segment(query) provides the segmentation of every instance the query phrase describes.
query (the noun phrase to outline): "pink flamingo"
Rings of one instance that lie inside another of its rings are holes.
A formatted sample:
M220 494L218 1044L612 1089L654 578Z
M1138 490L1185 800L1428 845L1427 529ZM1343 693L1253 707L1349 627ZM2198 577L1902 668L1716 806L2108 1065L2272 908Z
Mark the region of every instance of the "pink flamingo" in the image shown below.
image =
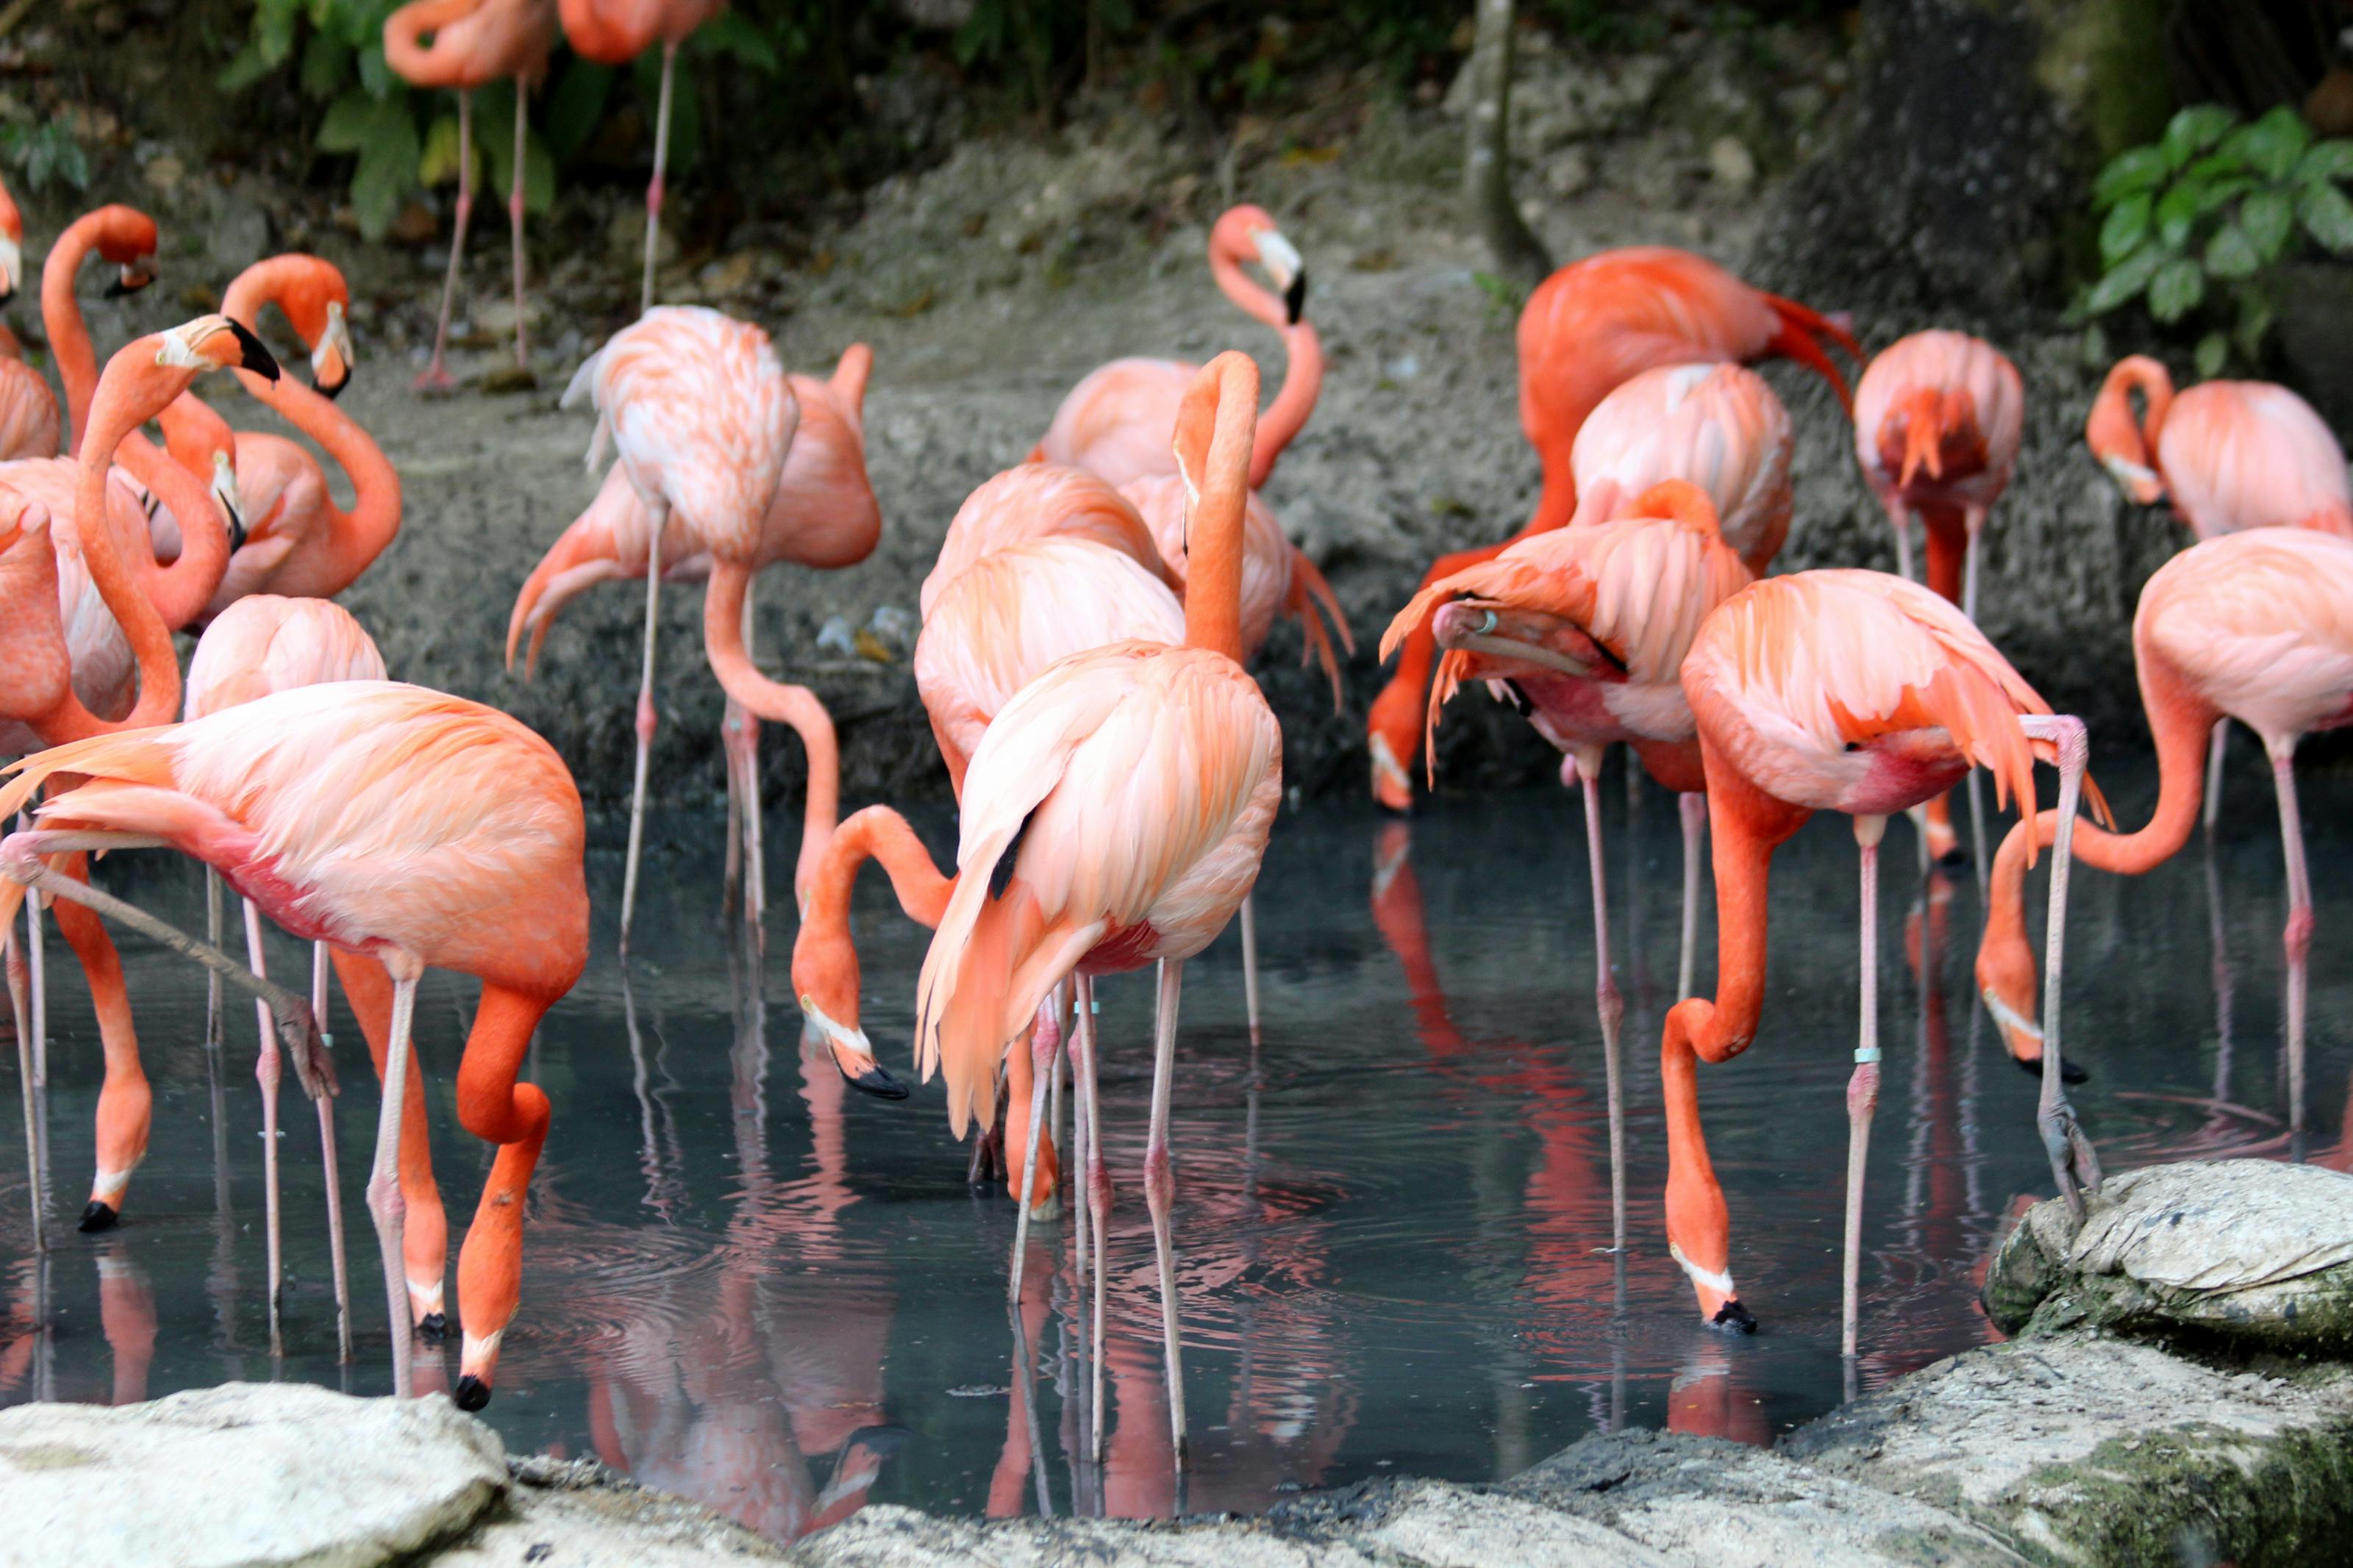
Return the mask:
M1131 501L1105 479L1088 470L1034 459L991 477L969 494L950 521L933 568L918 589L919 613L927 624L942 594L974 563L1008 546L1047 537L1085 539L1120 552L1175 592L1183 583L1163 555L1153 532Z
M58 405L45 378L23 362L21 347L11 331L0 326L0 460L56 456L62 450L62 431ZM0 185L0 304L13 299L23 279L22 216L5 185Z
M1684 480L1667 480L1634 499L1619 520L1535 535L1423 590L1398 614L1383 640L1385 654L1419 625L1430 624L1444 654L1430 694L1429 723L1434 731L1442 706L1466 679L1482 679L1509 699L1564 755L1563 782L1583 788L1596 942L1596 994L1603 1040L1610 1146L1614 1248L1625 1246L1624 1125L1619 1046L1624 1006L1611 973L1598 780L1604 745L1626 742L1662 784L1681 794L1684 847L1683 949L1677 994L1689 995L1695 953L1699 835L1705 819L1694 717L1677 675L1706 616L1752 580L1748 568L1720 535L1707 495Z
M634 900L649 758L661 541L674 518L682 526L689 554L710 559L703 638L707 658L731 700L754 717L786 723L799 734L809 757L804 829L795 876L796 897L805 898L816 862L835 826L839 783L838 752L832 722L814 692L767 679L753 664L743 637L749 587L767 546L766 516L782 483L801 409L765 331L702 307L663 307L617 333L583 364L565 396L567 405L586 390L600 415L590 455L592 468L609 440L648 518L648 605L638 722L638 754L621 922L624 954ZM761 917L759 799L754 792L744 802L746 916L757 927ZM528 610L520 605L509 644Z
M652 171L647 192L647 223L641 287L640 314L652 310L659 215L662 207L676 55L684 39L722 9L725 0L560 0L562 26L573 50L581 57L608 66L627 65L658 39L662 46L662 68L656 117L656 137Z
M2305 1058L2308 954L2315 921L2294 774L2294 752L2304 734L2353 724L2353 542L2323 532L2266 528L2211 537L2179 553L2152 574L2142 592L2133 627L2139 686L2161 773L2159 797L2148 824L2131 835L2080 826L2076 851L2086 864L2122 875L2144 875L2177 853L2187 841L2200 807L2200 751L2224 719L2236 719L2260 736L2272 763L2285 861L2290 913L2284 936L2291 1131L2305 1129ZM1995 860L1987 925L1976 966L1980 989L2015 1054L2031 1060L2042 1036L2034 1022L2033 964L2022 915L2024 865L2060 826L2046 821L2037 837L2021 823L2006 838Z
M316 1031L307 1004L144 912L47 869L39 857L69 849L165 845L206 862L291 934L380 959L394 978L391 1037L369 1201L378 1233L392 1321L396 1395L411 1394L401 1189L396 1180L417 984L427 965L480 976L484 985L457 1081L460 1122L500 1147L459 1264L459 1290L465 1336L455 1403L470 1411L489 1402L502 1336L519 1304L523 1198L548 1126L546 1095L515 1077L536 1025L585 967L588 909L582 870L583 817L575 785L552 747L510 717L465 700L391 682L347 682L285 689L181 725L97 737L23 759L0 798L0 813L16 811L56 774L86 777L40 807L36 829L0 841L0 916L12 915L23 885L78 900L151 933L269 998L307 1088L324 1093Z
M2349 489L2345 452L2311 405L2285 387L2270 383L2212 381L2176 393L2168 372L2156 360L2136 355L2118 362L2107 376L2087 418L2085 442L2131 501L2148 507L2167 499L2200 541L2251 528L2294 527L2353 536L2353 489ZM2204 826L2211 833L2219 815L2228 725L2217 724L2210 744ZM2146 411L2137 424L2130 399L2137 391Z
M1145 1182L1157 1251L1172 1436L1177 1465L1186 1464L1186 1431L1170 1219L1174 1189L1167 1140L1179 990L1185 960L1202 950L1240 908L1256 877L1281 794L1281 734L1274 717L1239 659L1241 537L1258 387L1256 367L1245 355L1221 353L1197 377L1175 424L1178 461L1198 494L1184 645L1124 642L1064 659L1023 688L990 724L965 774L956 882L919 977L917 1048L924 1076L945 1071L952 1131L993 1121L995 1062L1060 983L1076 976L1081 1114L1100 1132L1093 1070L1092 978L1160 961L1155 1078ZM1097 1136L1088 1169L1097 1258L1094 1365L1102 1366L1103 1207L1109 1187Z
M274 373L275 365L258 341L221 317L208 317L135 342L116 355L92 405L91 432L68 496L47 498L22 485L26 468L47 484L65 464L61 459L0 468L0 744L30 749L97 736L119 726L168 722L179 705L181 679L169 629L120 551L121 530L107 522L111 470L105 458L125 435L181 395L201 372L236 363ZM145 1153L152 1097L143 1074L119 957L94 916L59 907L59 927L84 969L97 1012L107 1071L96 1110L98 1167L80 1224L88 1231L113 1225L129 1175ZM129 679L107 680L109 700L94 712L75 689L85 582L106 624L135 658L136 702L130 702ZM31 961L31 1016L18 1018L20 1051L46 1034L37 923L28 920L26 955ZM78 853L60 862L65 877L85 878L85 863ZM194 479L172 469L164 482L196 489ZM61 534L55 523L62 516L76 524Z
M1765 573L1788 536L1794 501L1789 468L1794 441L1786 408L1761 376L1739 364L1698 363L1660 367L1633 376L1603 398L1577 432L1570 460L1578 503L1569 526L1588 525L1635 515L1634 502L1662 482L1682 479L1704 492L1714 507L1716 531L1757 576Z
M1521 423L1543 467L1543 487L1531 521L1509 540L1439 557L1421 579L1425 586L1496 555L1523 538L1567 526L1578 510L1574 443L1586 420L1612 390L1641 371L1665 365L1787 357L1820 373L1847 406L1846 384L1824 350L1825 340L1860 360L1860 350L1842 324L1798 303L1753 289L1703 257L1668 247L1642 247L1605 251L1562 268L1533 291L1518 321ZM1367 714L1367 736L1374 795L1389 810L1408 810L1414 792L1409 769L1424 734L1425 696L1437 647L1425 626L1406 637L1398 668Z
M523 238L528 92L544 76L556 29L554 0L414 0L387 16L382 31L385 64L415 87L455 89L459 105L459 182L451 244L432 359L415 384L419 391L448 392L455 386L443 360L472 202L471 91L500 78L512 78L515 84L514 140L508 203L512 231L516 365L526 373L529 367L524 317L525 250Z
M1718 997L1681 1000L1666 1017L1661 1048L1671 1159L1665 1208L1671 1254L1690 1279L1705 1320L1746 1331L1755 1327L1729 1274L1729 1217L1698 1119L1695 1060L1721 1062L1748 1047L1761 1015L1766 974L1767 889L1771 856L1817 809L1849 813L1861 851L1861 1032L1847 1097L1850 1137L1844 1231L1842 1352L1856 1354L1862 1173L1880 1076L1877 1021L1877 850L1886 817L1947 787L1971 766L1986 766L2030 822L2037 816L2031 766L2037 755L2056 758L2062 776L2052 893L2050 962L2053 998L2059 980L2070 833L2086 755L2081 721L2057 717L1953 605L1908 580L1870 571L1830 570L1760 580L1725 603L1702 626L1683 667L1683 684L1694 716L1709 802L1718 918ZM2097 1163L2065 1103L2056 1032L2042 1048L2042 1127L2062 1190L2078 1202L2076 1176L2096 1191Z
M1879 500L1895 532L1900 576L1911 577L1910 519L1916 511L1926 531L1926 584L1976 620L1981 533L1989 510L2006 488L2015 467L2022 436L2022 385L2015 365L1990 345L1968 334L1942 330L1918 332L1900 340L1872 360L1856 387L1855 449L1866 483ZM1957 847L1947 795L1927 802L1922 822L1926 850L1931 860L1943 861ZM1986 860L1981 795L1973 778L1969 785L1976 861L1982 869Z
M348 612L325 600L259 595L241 599L216 616L199 641L185 679L185 712L189 721L287 689L340 681L386 679L385 665L374 641ZM255 1072L262 1092L269 1314L273 1354L279 1346L282 1266L277 1121L281 1064L268 1005L257 1002L260 1046ZM324 1097L315 1102L321 1134L341 1356L350 1359L349 1303L332 1103ZM248 965L255 974L267 977L259 907L249 897L242 901ZM311 1010L321 1020L327 1016L328 943L314 942L311 988ZM219 945L218 873L206 866L210 942ZM217 972L207 972L216 988Z

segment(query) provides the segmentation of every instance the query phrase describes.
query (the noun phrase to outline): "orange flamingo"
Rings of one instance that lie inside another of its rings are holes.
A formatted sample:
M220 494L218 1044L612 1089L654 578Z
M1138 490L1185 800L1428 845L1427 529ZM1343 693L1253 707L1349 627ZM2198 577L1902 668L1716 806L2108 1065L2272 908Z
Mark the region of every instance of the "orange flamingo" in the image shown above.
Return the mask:
M1624 1124L1619 1045L1624 1005L1611 973L1599 782L1603 747L1617 741L1629 743L1661 784L1682 793L1685 853L1683 952L1677 995L1689 995L1694 955L1699 835L1704 817L1694 718L1677 674L1706 616L1751 581L1751 572L1718 532L1714 508L1704 492L1683 480L1667 480L1635 499L1620 520L1536 535L1422 590L1394 619L1383 641L1385 655L1414 627L1430 624L1444 654L1430 695L1429 722L1434 732L1441 708L1465 680L1484 679L1505 695L1564 755L1563 782L1583 787L1596 940L1596 993L1604 1047L1612 1180L1613 1247L1625 1247Z
M6 520L13 540L0 548L0 743L20 745L5 732L29 731L30 749L82 739L121 726L168 722L180 703L180 674L167 624L121 553L120 530L110 518L111 453L132 429L180 395L201 372L234 363L275 374L276 365L259 341L223 317L208 317L135 342L115 356L91 405L90 436L78 462L52 459L0 468L0 493L17 510ZM88 1231L114 1224L129 1175L145 1153L152 1095L144 1077L118 956L96 919L78 909L59 911L60 929L84 969L98 1016L107 1071L97 1110L98 1168L80 1225ZM29 916L26 952L31 963L30 1016L19 1018L21 1041L39 1041L47 1028L37 918ZM135 660L135 668L97 678L81 665L86 648L108 647L108 639L86 629L95 618ZM165 463L158 478L165 487L197 490L195 480ZM77 679L106 691L95 712L77 691ZM84 859L76 854L59 863L66 878L86 877ZM68 496L53 494L61 469L75 476ZM85 613L85 595L99 600L96 616ZM201 509L204 501L179 495L178 503Z
M1532 293L1518 321L1521 426L1542 463L1543 483L1535 514L1520 532L1494 544L1440 556L1422 577L1423 587L1488 559L1520 539L1568 525L1577 511L1573 446L1586 420L1609 392L1641 371L1662 365L1788 357L1819 372L1848 406L1845 384L1821 345L1826 339L1859 360L1861 352L1843 326L1799 304L1752 289L1713 263L1680 249L1646 247L1604 251L1557 270ZM1426 626L1407 637L1398 668L1373 705L1366 722L1373 794L1388 809L1405 811L1412 801L1410 767L1421 741L1427 686L1437 650Z
M515 1077L537 1022L576 980L585 964L587 923L581 804L570 775L547 742L506 715L461 699L391 682L349 682L287 689L180 725L95 737L21 760L0 798L0 813L16 811L56 774L87 778L41 806L36 829L0 841L0 916L11 915L24 885L82 901L146 931L270 999L309 1089L323 1060L307 1005L153 917L49 870L38 857L66 849L164 845L204 860L293 935L379 959L394 978L390 1045L368 1204L377 1226L393 1330L395 1394L411 1394L401 1186L396 1180L417 984L427 965L477 975L484 985L458 1078L459 1118L472 1133L501 1145L459 1263L459 1301L465 1333L456 1404L477 1410L490 1400L501 1338L519 1304L523 1198L548 1126L547 1096Z
M386 679L385 663L372 638L347 611L325 600L260 595L241 599L216 617L198 642L185 681L185 715L190 721L286 689L339 681ZM282 1249L277 1127L281 1064L268 1005L257 1002L260 1039L256 1072L263 1098L269 1311L273 1354L280 1345ZM325 1097L317 1100L341 1355L350 1358L349 1302L332 1103ZM248 965L257 975L267 976L259 910L250 898L242 900ZM326 1016L327 942L314 942L311 986L311 1010L322 1020ZM218 873L207 865L208 938L219 946Z
M573 50L586 58L609 66L627 65L658 39L662 46L662 67L656 116L656 137L652 171L647 192L647 219L640 303L641 314L652 309L659 216L663 204L672 95L677 51L687 37L723 8L724 0L559 0L562 26Z
M459 105L459 186L455 203L454 227L432 359L415 384L419 391L448 392L455 385L445 365L444 354L472 203L471 91L502 77L515 81L514 140L508 203L512 232L516 365L529 369L524 313L525 248L523 240L528 92L544 76L556 29L554 0L414 0L387 16L382 31L385 64L415 87L455 89Z
M2284 947L2291 1132L2304 1131L2307 956L2315 922L2294 775L2295 746L2307 733L2353 724L2353 541L2295 529L2262 529L2211 537L2171 558L2145 584L2133 625L2138 682L2160 769L2159 798L2148 824L2132 835L2080 826L2076 852L2086 864L2123 875L2143 875L2176 854L2187 841L2201 805L2199 756L2210 731L2230 718L2256 731L2271 759L2279 808L2289 902ZM2036 838L2023 823L2013 828L1996 857L1986 930L1976 965L1979 985L2014 1054L2031 1058L2041 1035L2034 1023L2033 965L2022 914L2024 865L2059 826L2046 822Z
M787 377L801 414L779 485L762 519L754 570L786 562L828 571L866 560L881 535L881 514L864 463L862 405L871 364L871 349L852 343L828 379L796 374ZM644 579L658 561L659 578L648 585L648 616L654 615L659 582L702 582L709 578L712 556L682 521L673 516L657 534L624 467L610 469L596 498L536 565L519 592L511 617L506 654L509 668L527 631L526 679L533 670L554 616L572 599L599 582ZM732 905L741 866L746 919L757 926L765 910L764 848L759 841L757 720L731 696L722 727L728 768L727 901ZM650 702L642 702L636 716L641 761L651 743L657 719ZM746 585L744 637L751 633L751 588ZM634 899L625 897L623 933L625 942Z
M2316 410L2289 389L2269 383L2217 381L2200 384L2177 395L2165 366L2145 356L2129 356L2111 368L2086 421L2086 445L2130 500L2146 507L2168 500L2200 541L2254 527L2295 527L2353 536L2353 499L2343 449ZM2228 725L2215 726L2209 756L2205 826L2211 832L2219 813ZM2146 411L2136 424L2130 399L2137 391Z
M1880 1072L1877 1020L1877 849L1886 817L1947 787L1972 765L1985 765L2031 823L2037 815L2031 769L2037 754L2056 759L2063 775L2052 877L2050 972L2054 997L2060 972L2069 837L2086 752L2081 721L2057 717L1953 605L1908 580L1873 572L1833 569L1760 580L1725 603L1702 626L1683 668L1683 684L1694 716L1708 796L1718 918L1718 998L1685 998L1667 1014L1661 1050L1671 1161L1665 1206L1671 1254L1691 1279L1704 1319L1746 1331L1755 1326L1729 1275L1729 1220L1698 1118L1695 1060L1721 1062L1748 1047L1761 1015L1766 971L1767 889L1771 856L1817 809L1849 813L1861 851L1861 1028L1848 1094L1850 1141L1844 1232L1842 1352L1856 1353L1862 1181ZM2062 1189L2078 1203L2075 1177L2097 1190L2097 1163L2064 1103L2056 1033L2042 1046L2043 1126Z
M600 415L590 453L592 468L609 440L648 518L648 606L638 721L638 746L622 914L623 953L633 908L649 768L660 544L673 517L682 525L691 552L711 560L703 626L706 658L730 699L754 716L787 724L799 734L809 757L804 826L794 882L797 898L805 898L818 857L835 826L839 778L833 723L814 692L771 680L756 670L744 642L746 601L765 545L765 519L781 484L800 415L797 399L765 331L701 307L663 307L617 333L583 364L565 396L567 405L586 391ZM755 794L743 805L748 829L746 912L758 928L759 801Z
M1988 512L2010 482L2022 437L2022 385L2015 366L1989 344L1962 332L1940 330L1918 332L1899 340L1871 361L1856 387L1855 447L1864 479L1888 515L1896 541L1899 575L1911 577L1910 520L1917 512L1926 533L1926 576L1928 585L1976 621L1980 541ZM1947 795L1927 802L1922 821L1926 854L1934 861L1946 860L1957 848ZM1973 779L1970 800L1977 864L1986 863L1981 796Z
M1174 1188L1167 1139L1179 989L1185 960L1202 950L1240 908L1255 879L1281 794L1280 726L1239 659L1241 534L1258 391L1256 365L1230 352L1206 366L1188 392L1175 427L1177 458L1198 500L1183 646L1125 642L1064 659L1022 689L991 723L965 774L956 883L919 976L917 1050L924 1076L944 1069L952 1131L994 1119L994 1063L1060 983L1075 975L1082 1113L1099 1131L1093 1068L1092 977L1160 961L1155 1077L1145 1182L1158 1258L1172 1437L1177 1465L1186 1464L1186 1431L1170 1219ZM1097 1256L1094 1365L1102 1366L1102 1202L1092 1203ZM1097 1137L1087 1184L1098 1200L1109 1194Z

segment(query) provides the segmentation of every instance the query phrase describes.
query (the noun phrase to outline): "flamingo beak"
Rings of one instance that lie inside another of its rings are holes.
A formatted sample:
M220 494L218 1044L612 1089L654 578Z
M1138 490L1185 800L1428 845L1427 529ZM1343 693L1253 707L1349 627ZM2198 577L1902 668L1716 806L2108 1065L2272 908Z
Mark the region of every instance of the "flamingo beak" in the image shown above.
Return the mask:
M1440 648L1474 653L1516 664L1535 666L1581 679L1593 678L1593 666L1547 644L1546 636L1563 625L1556 616L1523 615L1466 601L1440 605L1432 620L1433 634Z
M1306 275L1303 260L1297 249L1277 230L1268 229L1259 232L1256 240L1259 261L1282 293L1287 325L1297 325L1303 315L1306 287Z
M328 306L328 323L311 354L312 388L332 400L349 384L354 354L342 303L331 300Z
M104 291L106 298L121 298L140 291L153 283L157 276L153 262L152 257L123 265L116 280L109 284Z
M230 552L234 552L247 542L248 531L239 503L237 478L230 457L225 451L213 454L213 476L210 489L214 499L221 509L227 521Z
M2137 505L2153 505L2161 498L2163 491L2162 480L2153 469L2118 455L2112 455L2103 459L2103 465L2122 491Z
M1385 735L1376 732L1368 737L1372 792L1378 805L1389 811L1402 815L1410 811L1413 799L1412 783Z
M0 305L14 298L19 287L22 277L22 255L20 243L15 239L0 236Z

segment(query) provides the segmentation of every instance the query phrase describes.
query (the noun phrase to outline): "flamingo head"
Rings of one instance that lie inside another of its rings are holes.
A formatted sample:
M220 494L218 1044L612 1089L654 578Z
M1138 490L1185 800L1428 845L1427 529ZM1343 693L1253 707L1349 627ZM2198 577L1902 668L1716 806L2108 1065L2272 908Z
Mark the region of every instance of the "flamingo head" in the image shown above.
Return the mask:
M1461 679L1509 679L1518 676L1556 675L1607 683L1625 681L1625 663L1571 618L1543 610L1514 606L1503 601L1469 597L1440 605L1432 618L1432 631L1440 648L1476 656L1478 667L1462 671Z
M2085 439L2095 458L2131 500L2144 506L2156 504L2166 494L2163 478L2154 466L2152 445L2154 431L2170 403L2171 379L2160 364L2143 356L2131 356L2113 367L2093 405L2085 427ZM2142 419L2136 419L2130 395L2137 388L2142 392L2148 410Z
M844 1079L853 1088L885 1100L907 1099L909 1089L880 1066L870 1039L859 1023L860 966L847 930L839 921L811 917L805 911L803 929L794 946L792 971L795 989L803 1015L804 1043L825 1047Z
M1280 231L1271 216L1258 205L1246 204L1229 209L1219 220L1211 235L1211 252L1239 260L1255 260L1267 275L1282 300L1286 325L1296 326L1303 318L1307 282L1305 265L1300 252Z
M95 247L102 258L119 268L118 277L104 289L108 298L120 298L143 289L155 280L159 233L153 218L134 208L115 204L93 215L100 220Z
M1967 388L1924 386L1914 389L1896 402L1880 428L1880 467L1896 472L1898 486L1908 489L1923 477L1932 482L1951 477L1957 479L1982 468L1987 461L1987 441L1978 421L1973 396Z

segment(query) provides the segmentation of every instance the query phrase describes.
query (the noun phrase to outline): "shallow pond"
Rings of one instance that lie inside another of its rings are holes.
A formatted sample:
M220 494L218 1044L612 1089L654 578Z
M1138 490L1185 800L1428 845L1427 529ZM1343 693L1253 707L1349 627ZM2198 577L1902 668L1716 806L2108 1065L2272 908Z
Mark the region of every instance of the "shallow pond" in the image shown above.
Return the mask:
M543 1028L528 1070L555 1106L528 1231L524 1296L487 1415L513 1450L590 1455L787 1539L881 1500L955 1513L1261 1510L1285 1493L1395 1470L1478 1480L1507 1475L1590 1431L1625 1422L1764 1441L1865 1388L1989 1337L1974 1284L2004 1215L2051 1182L2031 1120L2035 1083L2009 1064L1970 993L1978 895L1966 868L1923 888L1903 824L1887 837L1880 954L1886 1075L1871 1156L1860 1363L1838 1356L1838 1246L1855 991L1855 851L1843 822L1816 822L1778 858L1767 1009L1754 1049L1700 1076L1703 1110L1734 1221L1733 1269L1762 1330L1745 1339L1704 1327L1663 1241L1656 1031L1674 983L1679 840L1672 798L1651 789L1633 802L1605 781L1614 953L1628 1007L1630 1253L1614 1260L1584 838L1577 804L1558 791L1441 799L1408 827L1340 804L1285 815L1260 884L1266 1026L1252 1050L1231 933L1187 970L1174 1140L1194 1472L1181 1500L1169 1467L1152 1245L1138 1185L1149 1076L1149 980L1101 986L1113 1181L1107 1465L1082 1467L1067 1220L1033 1228L1024 1325L1039 1358L1028 1402L1004 1283L1016 1215L1002 1188L971 1189L935 1084L896 1105L848 1092L827 1059L804 1055L787 974L791 910L776 912L765 966L746 957L718 914L717 821L666 820L628 977L612 957L618 855L591 858L600 917L592 971ZM217 1062L202 1047L202 978L149 943L123 942L157 1103L152 1152L111 1235L58 1232L46 1270L30 1259L18 1135L0 1163L0 1399L132 1400L229 1379L300 1379L375 1394L390 1382L382 1296L362 1195L375 1092L359 1052L344 1048L341 1109L359 1359L338 1366L315 1135L290 1077L283 1104L288 1263L285 1356L269 1355L252 1026L240 1005ZM2075 1102L2112 1168L2197 1152L2288 1153L2278 1035L2283 877L2270 794L2253 767L2234 771L2224 832L2142 881L2080 875L2070 936L2069 1054L2093 1071ZM2349 782L2312 777L2302 795L2317 889L2310 1157L2343 1164L2353 952ZM69 1223L89 1173L97 1036L77 973L53 942L49 1214ZM436 975L418 1010L438 1167L454 1228L470 1215L488 1152L457 1127L448 1088L472 986ZM923 941L872 875L859 902L869 1027L900 1072ZM111 873L123 889L192 924L201 902L192 868L153 858ZM2126 824L2145 820L2155 779L2124 761L2101 770ZM419 1351L421 1387L455 1378L455 1346ZM921 823L936 847L951 841L944 811ZM789 842L775 850L771 886L788 884Z

